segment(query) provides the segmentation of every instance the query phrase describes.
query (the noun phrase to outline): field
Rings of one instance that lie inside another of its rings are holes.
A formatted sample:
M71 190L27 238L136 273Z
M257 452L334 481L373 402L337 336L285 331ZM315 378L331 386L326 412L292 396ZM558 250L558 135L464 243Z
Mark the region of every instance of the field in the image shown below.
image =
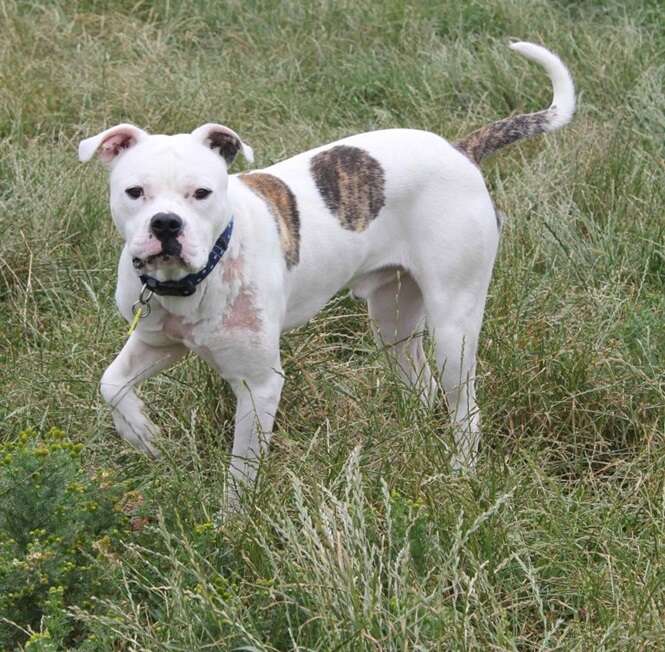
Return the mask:
M0 555L0 648L39 650L665 650L665 35L661 0L542 0L294 1L0 0ZM132 122L154 133L184 132L213 120L233 127L255 149L257 168L353 132L397 126L427 129L453 140L498 117L547 107L551 90L544 72L505 47L511 38L540 42L559 54L571 69L579 94L578 112L569 128L503 151L482 166L498 207L507 215L483 328L478 383L484 435L476 474L452 474L445 448L450 436L445 407L426 411L400 382L369 334L365 306L342 293L310 324L283 337L283 363L287 378L270 455L242 514L216 523L228 461L233 404L230 392L201 361L189 359L141 387L151 415L163 427L162 460L152 463L118 439L97 382L127 335L114 304L115 269L121 243L108 214L106 173L100 165L81 165L76 156L78 141L118 122Z

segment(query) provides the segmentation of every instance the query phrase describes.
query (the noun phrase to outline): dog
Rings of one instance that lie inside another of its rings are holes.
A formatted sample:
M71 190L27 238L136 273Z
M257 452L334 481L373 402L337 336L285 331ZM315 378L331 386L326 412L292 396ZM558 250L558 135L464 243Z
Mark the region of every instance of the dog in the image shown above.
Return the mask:
M79 143L79 159L86 163L96 154L110 170L110 204L112 217L125 243L119 260L116 299L119 310L135 329L101 379L101 393L110 406L118 434L136 447L156 457L158 431L135 392L135 386L193 351L216 369L230 385L237 400L229 476L230 501L255 480L259 460L268 447L284 381L280 358L280 334L308 322L340 289L349 288L355 296L367 301L370 321L377 340L386 347L404 381L429 405L442 387L455 434L455 450L450 453L452 468L472 468L477 454L480 431L474 384L478 339L500 232L500 221L478 165L485 157L512 142L561 128L570 121L575 109L575 90L569 71L557 56L541 46L519 41L510 47L543 67L551 79L554 101L547 110L510 117L487 125L453 145L436 134L418 130L390 129L354 135L295 156L264 169L230 175L227 170L239 153L251 163L254 154L233 129L210 122L185 135L152 135L131 124L119 124ZM431 371L422 347L425 327L435 347L436 371Z

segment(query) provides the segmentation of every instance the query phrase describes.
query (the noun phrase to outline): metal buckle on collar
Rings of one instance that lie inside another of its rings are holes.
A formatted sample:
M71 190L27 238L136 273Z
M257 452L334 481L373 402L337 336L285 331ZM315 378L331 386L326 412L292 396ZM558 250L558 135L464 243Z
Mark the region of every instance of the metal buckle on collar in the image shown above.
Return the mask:
M150 301L154 293L145 283L141 289L138 299L132 306L132 312L133 318L129 326L128 335L133 333L141 319L147 317L151 312Z
M141 313L140 318L148 316L151 311L151 307L149 303L154 293L152 289L149 288L147 284L144 284L139 294L138 300L132 305L132 314L135 315L139 310Z

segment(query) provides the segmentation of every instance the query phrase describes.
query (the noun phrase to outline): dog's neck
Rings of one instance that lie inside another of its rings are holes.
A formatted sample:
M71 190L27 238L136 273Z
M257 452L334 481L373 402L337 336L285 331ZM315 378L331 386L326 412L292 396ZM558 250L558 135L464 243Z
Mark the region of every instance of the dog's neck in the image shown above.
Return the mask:
M208 277L203 280L197 287L193 295L185 297L153 295L152 300L156 302L168 313L182 318L187 322L195 322L205 319L211 319L223 315L229 305L234 301L238 294L243 281L242 274L242 261L241 246L238 238L233 237L228 250Z

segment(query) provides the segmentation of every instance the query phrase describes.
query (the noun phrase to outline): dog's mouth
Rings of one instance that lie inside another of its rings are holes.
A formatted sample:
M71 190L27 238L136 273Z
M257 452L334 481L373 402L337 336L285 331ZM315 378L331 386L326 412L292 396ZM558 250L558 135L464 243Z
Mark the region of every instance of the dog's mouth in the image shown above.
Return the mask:
M141 270L156 263L163 264L170 266L186 266L187 264L182 255L182 246L176 239L170 239L162 243L162 250L155 254L150 255L144 258L136 257L132 259L133 265L137 270Z
M159 254L152 255L142 259L135 256L132 260L134 268L138 270L142 270L146 267L158 262L159 264L187 266L186 262L182 256L170 254L161 251Z

